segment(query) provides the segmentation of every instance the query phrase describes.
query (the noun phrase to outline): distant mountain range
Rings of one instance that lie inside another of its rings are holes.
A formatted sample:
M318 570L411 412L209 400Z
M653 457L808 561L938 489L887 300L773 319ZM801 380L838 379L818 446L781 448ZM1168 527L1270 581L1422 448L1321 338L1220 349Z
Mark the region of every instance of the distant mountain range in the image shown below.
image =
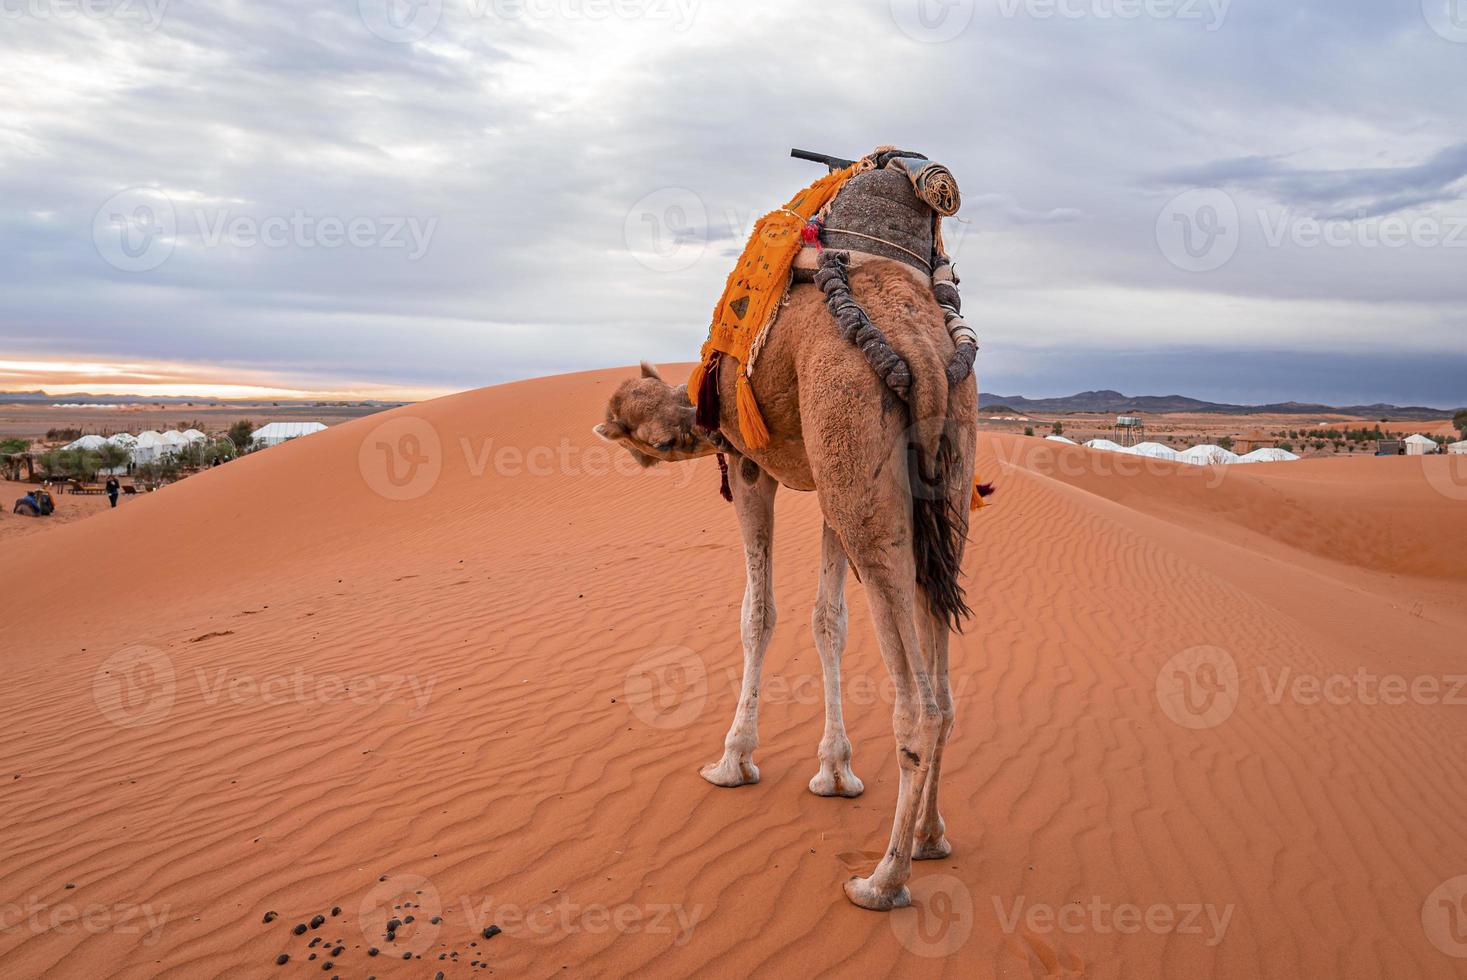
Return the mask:
M1340 415L1370 419L1430 420L1453 416L1453 410L1416 406L1404 407L1386 404L1339 406L1294 402L1259 405L1240 405L1210 402L1178 395L1150 396L1129 396L1113 390L1083 392L1065 397L1031 399L1023 396L980 393L980 406L986 410L1002 405L1027 414L1073 413L1128 414L1207 413L1223 414Z
M0 404L43 405L148 405L156 404L210 406L283 404L288 405L342 405L397 406L405 403L398 401L383 401L372 399L347 399L225 398L204 396L102 395L87 393L52 395L42 391L0 392Z

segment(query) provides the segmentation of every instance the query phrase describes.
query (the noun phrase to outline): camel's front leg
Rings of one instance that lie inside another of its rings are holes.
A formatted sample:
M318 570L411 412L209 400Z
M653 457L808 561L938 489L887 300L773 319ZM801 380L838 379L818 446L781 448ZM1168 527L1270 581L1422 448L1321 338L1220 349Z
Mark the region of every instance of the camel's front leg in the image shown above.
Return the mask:
M759 782L759 771L752 761L752 754L758 743L757 728L759 690L763 661L776 621L771 568L773 527L773 504L778 482L746 460L733 467L737 472L731 482L745 550L747 581L742 609L741 634L744 656L744 669L740 695L733 722L726 737L723 757L717 762L703 767L699 773L714 785L732 787Z
M841 659L847 636L847 611L844 592L848 561L839 537L828 524L824 524L819 592L812 619L812 627L824 674L825 729L818 751L820 768L809 784L809 790L819 796L856 797L864 791L863 783L851 770L852 747L844 727L841 688Z

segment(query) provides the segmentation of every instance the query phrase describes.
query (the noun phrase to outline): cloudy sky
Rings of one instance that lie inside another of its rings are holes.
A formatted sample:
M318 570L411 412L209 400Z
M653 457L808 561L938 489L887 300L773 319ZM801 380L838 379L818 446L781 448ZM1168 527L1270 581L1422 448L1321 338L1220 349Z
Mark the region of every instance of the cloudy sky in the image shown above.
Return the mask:
M1467 0L347 0L0 0L0 388L429 393L571 370L695 357L724 278L752 222L820 172L787 156L792 145L853 157L892 142L949 164L962 184L965 206L946 231L963 283L965 311L984 339L979 374L985 391L1043 396L1103 387L1244 401L1287 399L1460 405L1467 395Z

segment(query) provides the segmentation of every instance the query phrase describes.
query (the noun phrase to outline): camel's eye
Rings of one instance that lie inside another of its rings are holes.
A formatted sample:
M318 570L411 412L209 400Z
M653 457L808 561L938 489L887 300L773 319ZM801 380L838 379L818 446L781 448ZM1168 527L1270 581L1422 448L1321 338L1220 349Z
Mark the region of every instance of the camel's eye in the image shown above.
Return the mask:
M674 445L674 439L668 439L662 442L653 444L653 448L660 452L666 452L671 450Z

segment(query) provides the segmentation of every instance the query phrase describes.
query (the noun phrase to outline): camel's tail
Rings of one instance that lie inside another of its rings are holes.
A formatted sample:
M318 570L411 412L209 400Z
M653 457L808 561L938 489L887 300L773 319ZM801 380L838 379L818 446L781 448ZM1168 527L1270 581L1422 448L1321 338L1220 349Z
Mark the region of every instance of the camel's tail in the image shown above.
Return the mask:
M932 613L954 631L961 632L963 619L971 615L959 577L967 526L967 513L955 503L952 485L960 462L950 433L943 430L929 464L921 446L915 442L908 443L908 470L912 498L913 544L917 585L924 595Z

